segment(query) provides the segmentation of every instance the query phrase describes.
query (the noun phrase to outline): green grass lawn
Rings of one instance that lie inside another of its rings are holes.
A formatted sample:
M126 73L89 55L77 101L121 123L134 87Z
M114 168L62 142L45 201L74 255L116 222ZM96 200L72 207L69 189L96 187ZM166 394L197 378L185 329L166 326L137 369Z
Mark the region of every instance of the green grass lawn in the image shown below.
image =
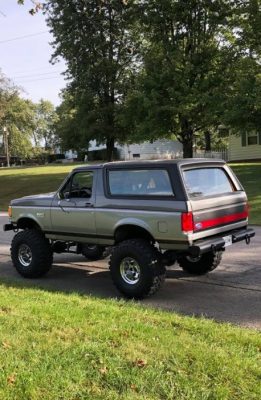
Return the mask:
M259 332L216 323L202 318L192 318L146 308L129 302L97 299L76 294L56 293L5 281L0 281L0 399L9 400L118 400L138 399L147 400L185 400L249 400L261 398L261 336ZM73 167L69 165L28 168L0 169L0 191L1 211L6 210L10 199L30 194L55 190ZM261 207L260 164L232 165L248 193L252 209L252 222L261 223L259 212Z
M97 400L132 399L152 400L156 399L221 400L252 400L261 398L261 335L257 331L237 328L227 324L220 324L201 318L184 317L171 313L147 309L129 302L97 299L78 295L43 291L35 288L23 287L15 283L1 282L0 290L0 398L6 400L60 400Z
M44 193L57 190L63 180L76 165L61 165L41 166L22 168L8 168L0 169L0 211L6 211L10 200L16 198L32 194Z
M250 205L250 223L255 224L261 225L261 163L248 163L244 164L230 164L234 172L235 172L247 193Z
M42 193L56 190L59 186L65 177L76 165L53 165L51 166L47 166L28 168L22 168L0 169L0 211L6 211L9 203L11 199L26 195ZM248 163L246 164L233 164L231 165L247 192L251 208L250 217L250 223L261 225L261 163Z

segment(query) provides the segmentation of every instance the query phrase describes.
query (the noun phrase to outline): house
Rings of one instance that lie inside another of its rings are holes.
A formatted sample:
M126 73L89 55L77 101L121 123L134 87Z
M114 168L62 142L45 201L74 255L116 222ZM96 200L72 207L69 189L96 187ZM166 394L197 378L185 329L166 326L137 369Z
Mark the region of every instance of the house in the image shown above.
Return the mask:
M126 144L122 146L117 146L119 150L120 154L120 158L124 160L143 159L148 159L146 160L155 159L163 159L161 158L169 159L182 157L183 147L181 143L174 140L170 140L163 139L152 142L147 141L140 144L132 144L128 145Z
M76 160L78 156L77 152L72 150L67 150L69 151L65 151L64 156L65 154L65 159L70 161L74 161ZM60 148L59 150L59 154L61 152Z
M146 159L150 159L175 158L182 157L182 145L180 142L171 140L165 140L163 139L152 142L147 141L140 144L129 144L121 145L116 143L115 147L118 149L121 160ZM97 145L96 141L91 141L89 145L89 151L99 150L105 148L105 145Z
M229 137L229 161L230 161L261 160L261 132L255 132L245 132L240 135L236 135L230 134Z

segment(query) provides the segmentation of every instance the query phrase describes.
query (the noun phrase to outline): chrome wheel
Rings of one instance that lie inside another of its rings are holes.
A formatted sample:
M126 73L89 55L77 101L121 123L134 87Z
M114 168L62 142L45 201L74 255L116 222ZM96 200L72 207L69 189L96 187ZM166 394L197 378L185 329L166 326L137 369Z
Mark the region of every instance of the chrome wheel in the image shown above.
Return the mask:
M140 267L136 260L130 257L126 257L121 261L120 268L120 273L123 280L128 284L133 285L137 283L140 279Z
M31 266L30 265L32 261L32 252L29 246L25 244L23 244L19 247L18 254L18 259L21 264L25 267Z

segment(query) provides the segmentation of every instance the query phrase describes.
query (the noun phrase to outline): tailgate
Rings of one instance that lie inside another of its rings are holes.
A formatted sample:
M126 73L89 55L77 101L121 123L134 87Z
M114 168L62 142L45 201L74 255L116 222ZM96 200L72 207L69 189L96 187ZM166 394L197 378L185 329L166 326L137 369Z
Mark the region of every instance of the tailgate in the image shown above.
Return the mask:
M194 227L192 237L190 234L190 239L195 240L240 228L246 226L248 222L248 207L246 194L234 174L226 164L216 164L212 164L195 166L191 167L187 166L182 170L184 183L188 198L188 211L192 211L193 215Z

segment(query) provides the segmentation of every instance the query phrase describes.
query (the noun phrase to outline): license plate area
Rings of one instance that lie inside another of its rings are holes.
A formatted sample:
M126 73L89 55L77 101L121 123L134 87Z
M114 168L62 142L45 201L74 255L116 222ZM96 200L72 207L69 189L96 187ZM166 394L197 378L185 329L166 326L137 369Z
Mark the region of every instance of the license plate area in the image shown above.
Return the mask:
M223 239L225 243L224 246L225 247L232 245L232 235L227 235L229 236L224 236Z

